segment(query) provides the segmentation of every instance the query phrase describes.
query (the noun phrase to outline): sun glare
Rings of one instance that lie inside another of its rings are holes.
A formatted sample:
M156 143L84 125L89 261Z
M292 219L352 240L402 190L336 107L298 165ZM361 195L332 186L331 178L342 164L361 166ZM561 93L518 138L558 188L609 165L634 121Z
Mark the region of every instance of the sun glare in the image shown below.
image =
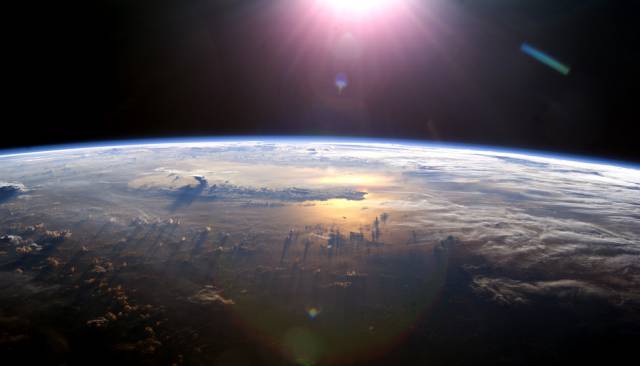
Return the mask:
M369 175L358 175L347 174L343 175L333 175L321 177L317 182L324 185L343 186L372 187L379 187L388 185L391 183L391 179L385 176Z
M321 0L321 2L335 11L342 14L355 16L360 15L366 15L378 11L382 11L398 0Z

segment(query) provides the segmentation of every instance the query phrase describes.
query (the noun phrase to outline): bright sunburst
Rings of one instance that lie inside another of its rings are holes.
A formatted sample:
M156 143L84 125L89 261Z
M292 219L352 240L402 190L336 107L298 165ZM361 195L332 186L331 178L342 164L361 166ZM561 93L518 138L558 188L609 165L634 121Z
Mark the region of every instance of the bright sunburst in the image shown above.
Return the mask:
M355 15L364 15L369 14L375 11L381 11L391 6L391 5L398 0L320 0L321 2L330 7L337 12L345 14Z

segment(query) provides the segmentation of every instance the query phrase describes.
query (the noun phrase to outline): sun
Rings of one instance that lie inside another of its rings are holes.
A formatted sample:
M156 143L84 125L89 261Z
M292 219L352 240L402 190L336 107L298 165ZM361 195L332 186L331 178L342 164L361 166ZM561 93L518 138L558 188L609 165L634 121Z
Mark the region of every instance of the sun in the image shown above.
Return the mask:
M336 12L346 15L361 16L370 14L374 12L382 11L389 7L398 0L319 0Z

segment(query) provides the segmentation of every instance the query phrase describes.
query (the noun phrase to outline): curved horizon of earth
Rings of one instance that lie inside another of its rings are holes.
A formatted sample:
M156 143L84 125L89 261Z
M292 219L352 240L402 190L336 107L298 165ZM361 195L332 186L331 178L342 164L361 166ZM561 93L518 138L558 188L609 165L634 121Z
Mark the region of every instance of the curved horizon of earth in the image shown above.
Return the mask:
M561 363L583 360L611 362L630 355L640 330L640 169L632 165L483 147L378 140L251 137L214 140L149 140L117 145L69 146L53 150L0 152L0 349L7 357L38 362L74 364L148 363L153 364L402 364L420 361L467 364L486 359L498 364Z

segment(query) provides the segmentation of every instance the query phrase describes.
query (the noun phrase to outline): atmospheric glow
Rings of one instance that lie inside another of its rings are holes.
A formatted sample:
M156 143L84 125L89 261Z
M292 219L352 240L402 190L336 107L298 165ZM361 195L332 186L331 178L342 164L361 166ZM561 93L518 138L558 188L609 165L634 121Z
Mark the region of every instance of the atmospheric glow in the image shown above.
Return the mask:
M347 15L365 15L377 11L382 11L394 4L398 0L319 0L323 3L337 12Z

